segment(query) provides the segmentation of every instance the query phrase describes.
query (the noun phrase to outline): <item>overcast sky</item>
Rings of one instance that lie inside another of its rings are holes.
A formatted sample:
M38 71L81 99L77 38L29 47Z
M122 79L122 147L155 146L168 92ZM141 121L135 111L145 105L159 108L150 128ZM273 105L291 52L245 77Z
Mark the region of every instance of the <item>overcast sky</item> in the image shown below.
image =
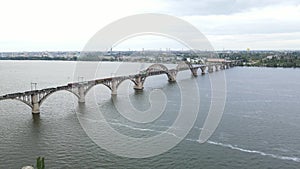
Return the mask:
M82 50L85 44L95 33L106 25L123 17L135 14L144 13L162 13L176 16L189 22L194 25L206 36L216 50L229 49L245 50L247 47L253 50L270 49L280 50L283 49L293 49L300 50L300 0L203 0L111 0L28 0L0 0L0 51L45 51ZM152 49L179 48L178 42L159 37L153 37L146 36L131 39L119 45L119 49L138 48Z

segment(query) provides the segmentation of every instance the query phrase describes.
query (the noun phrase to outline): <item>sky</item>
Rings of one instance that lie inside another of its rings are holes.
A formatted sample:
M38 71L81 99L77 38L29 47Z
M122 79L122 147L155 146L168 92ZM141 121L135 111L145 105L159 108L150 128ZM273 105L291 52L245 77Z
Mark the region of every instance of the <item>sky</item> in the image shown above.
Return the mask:
M132 15L144 13L157 13L166 14L178 17L192 24L205 35L216 50L246 50L248 47L251 50L300 50L300 0L294 0L195 0L95 0L0 0L0 52L19 51L78 51L82 50L89 39L99 30L109 24L121 18ZM173 40L162 37L148 35L130 39L116 46L116 49L128 50L149 49L165 49L167 48L176 49L183 48L181 44Z

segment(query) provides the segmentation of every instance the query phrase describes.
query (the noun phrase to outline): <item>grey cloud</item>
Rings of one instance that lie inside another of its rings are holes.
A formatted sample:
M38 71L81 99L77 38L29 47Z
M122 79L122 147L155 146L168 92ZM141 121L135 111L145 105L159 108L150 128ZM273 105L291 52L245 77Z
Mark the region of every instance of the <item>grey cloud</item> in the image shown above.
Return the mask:
M286 1L280 0L168 0L164 2L167 4L167 8L165 12L180 16L203 15L226 15L235 13L244 12L250 10L254 8L260 8L273 5L295 5L300 4L299 0L284 0Z
M233 23L225 25L220 25L216 27L206 30L202 30L205 32L212 35L219 35L232 34L230 35L237 34L264 34L285 33L294 33L299 32L300 28L300 27L299 23L294 22L282 21L279 23L276 21L260 22L259 21L255 22Z

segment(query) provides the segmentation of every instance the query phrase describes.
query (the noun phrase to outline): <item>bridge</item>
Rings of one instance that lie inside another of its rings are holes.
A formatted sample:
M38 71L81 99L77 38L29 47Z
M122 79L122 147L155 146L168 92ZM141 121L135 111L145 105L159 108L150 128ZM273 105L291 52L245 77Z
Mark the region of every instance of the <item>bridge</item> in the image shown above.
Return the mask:
M145 81L147 77L152 76L166 74L169 82L176 82L176 76L179 71L190 70L193 76L197 76L198 69L200 69L203 76L206 72L207 68L209 73L211 73L218 70L227 69L236 65L235 61L224 61L222 62L208 62L204 65L193 65L188 62L183 62L178 64L175 69L168 69L165 65L161 64L154 64L150 66L145 70L139 72L139 73L126 76L120 76L105 78L98 79L87 81L70 83L66 85L49 88L42 89L38 90L32 90L23 92L8 94L0 96L0 101L10 99L17 100L22 102L29 106L32 110L33 114L40 114L40 107L45 100L52 94L58 91L68 91L75 95L78 99L79 103L85 103L85 97L91 88L97 85L101 84L107 87L111 90L111 95L117 95L117 91L118 87L123 81L128 80L132 81L134 84L134 90L143 90Z

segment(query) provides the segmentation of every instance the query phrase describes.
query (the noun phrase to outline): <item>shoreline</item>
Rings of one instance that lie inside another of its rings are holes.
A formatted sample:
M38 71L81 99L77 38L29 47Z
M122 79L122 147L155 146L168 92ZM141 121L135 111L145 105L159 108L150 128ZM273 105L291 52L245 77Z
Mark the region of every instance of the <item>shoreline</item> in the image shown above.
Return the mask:
M4 59L0 58L0 61L55 61L72 62L100 62L100 61L92 60L79 60L75 59L77 60L63 59L10 59L12 58L8 59ZM266 68L300 68L300 66L295 66L297 67L291 66L265 66L249 65L236 65L236 67L249 67ZM113 61L102 61L103 62L115 62Z

